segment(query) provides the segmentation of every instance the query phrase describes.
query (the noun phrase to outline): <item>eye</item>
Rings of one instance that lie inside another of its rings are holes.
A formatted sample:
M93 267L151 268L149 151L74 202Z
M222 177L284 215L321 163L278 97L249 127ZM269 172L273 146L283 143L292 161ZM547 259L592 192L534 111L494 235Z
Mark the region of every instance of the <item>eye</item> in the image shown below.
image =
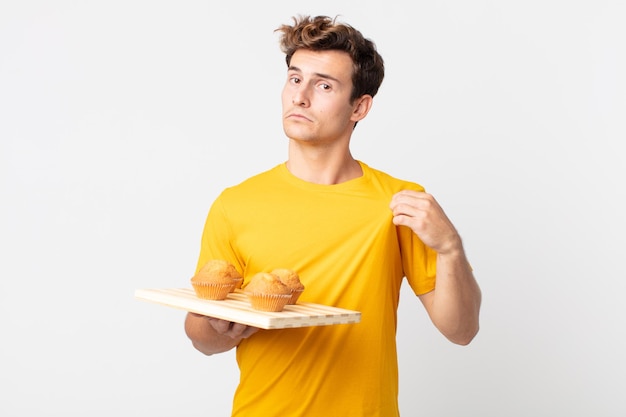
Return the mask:
M290 82L294 84L299 84L301 81L299 77L295 76L290 76L289 79Z
M323 83L319 84L319 87L323 90L327 91L331 89L331 86L328 84Z

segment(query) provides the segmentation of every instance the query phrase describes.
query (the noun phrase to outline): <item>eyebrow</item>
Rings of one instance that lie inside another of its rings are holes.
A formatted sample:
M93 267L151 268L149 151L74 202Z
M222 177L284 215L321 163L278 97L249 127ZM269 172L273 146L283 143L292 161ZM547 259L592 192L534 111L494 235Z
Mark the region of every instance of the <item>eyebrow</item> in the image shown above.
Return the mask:
M314 73L314 75L320 78L323 78L328 79L334 81L338 83L342 82L338 79L330 75L322 73ZM288 70L291 71L295 71L300 73L304 72L301 69L295 66L289 66Z

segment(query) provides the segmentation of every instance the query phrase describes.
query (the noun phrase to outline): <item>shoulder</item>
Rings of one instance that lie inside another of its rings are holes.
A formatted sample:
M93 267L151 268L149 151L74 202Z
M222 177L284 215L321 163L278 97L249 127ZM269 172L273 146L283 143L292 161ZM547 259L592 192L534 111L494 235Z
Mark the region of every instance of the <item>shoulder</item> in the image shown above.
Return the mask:
M281 167L285 164L280 164L267 170L254 175L249 177L235 185L229 187L224 190L235 190L258 186L260 184L275 181L280 178Z
M390 190L394 192L407 189L418 191L424 191L424 187L420 184L416 182L396 177L386 172L369 166L363 162L359 161L362 167L365 176L370 178L372 183Z
M244 197L248 199L253 198L256 194L265 192L274 187L280 182L282 177L281 168L283 164L281 164L249 177L237 184L225 188L220 194L218 199L223 201L233 199L238 199Z

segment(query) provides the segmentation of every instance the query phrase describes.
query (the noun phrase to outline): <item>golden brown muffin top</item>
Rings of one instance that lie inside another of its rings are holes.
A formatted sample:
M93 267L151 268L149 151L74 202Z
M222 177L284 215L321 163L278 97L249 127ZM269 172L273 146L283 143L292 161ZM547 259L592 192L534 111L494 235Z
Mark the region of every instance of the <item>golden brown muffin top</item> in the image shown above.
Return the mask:
M304 286L300 280L299 276L295 270L284 268L277 268L270 273L277 275L282 282L286 285L292 290L304 290Z
M241 278L241 275L233 265L224 260L215 259L209 261L199 270L197 274L192 277L192 282L201 282L224 283L230 283L237 278Z
M269 294L291 294L291 289L283 283L278 276L267 272L259 272L253 276L245 288L245 292Z

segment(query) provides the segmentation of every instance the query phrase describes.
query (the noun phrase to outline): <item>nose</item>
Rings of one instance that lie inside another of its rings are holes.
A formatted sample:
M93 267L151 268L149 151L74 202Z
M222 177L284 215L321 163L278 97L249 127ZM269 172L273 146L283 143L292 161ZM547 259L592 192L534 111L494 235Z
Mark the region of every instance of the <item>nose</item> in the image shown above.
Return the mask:
M302 86L302 87L296 89L293 93L292 99L292 103L293 105L305 107L308 106L309 102L308 96L308 92L306 87Z

